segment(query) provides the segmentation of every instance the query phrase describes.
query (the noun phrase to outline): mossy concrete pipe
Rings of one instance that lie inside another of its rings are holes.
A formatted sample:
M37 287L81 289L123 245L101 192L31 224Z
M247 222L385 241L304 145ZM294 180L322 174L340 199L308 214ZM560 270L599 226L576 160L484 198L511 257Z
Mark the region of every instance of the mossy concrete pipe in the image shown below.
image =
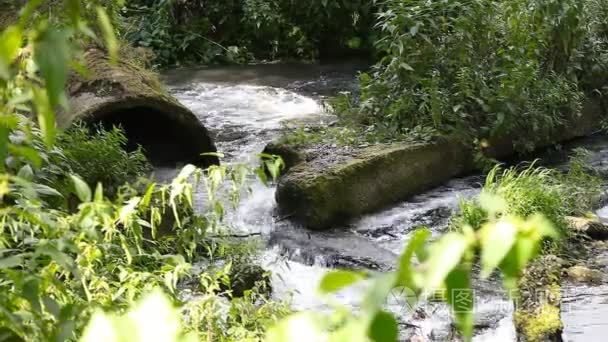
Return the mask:
M276 195L279 210L281 214L311 229L325 229L335 225L342 224L363 214L375 211L439 185L454 177L461 176L474 170L473 150L454 138L444 138L429 144L396 144L380 145L361 150L356 155L325 164L322 157L307 161L305 157L296 158L295 164L279 180ZM561 128L548 135L537 140L536 148L548 146L554 143L588 135L596 130L604 110L599 99L591 99L585 105L580 115L571 119ZM515 153L514 137L503 137L491 141L484 152L489 158L503 158ZM272 151L282 151L273 146Z
M292 168L280 179L276 195L279 208L283 213L313 229L322 229L346 221L363 213L373 211L442 183L449 179L470 171L473 167L470 158L471 152L462 145L451 139L444 139L431 144L396 144L375 146L363 150L346 162L329 165L315 165L315 163L303 163Z
M164 91L161 84L153 73L125 60L112 64L105 52L97 49L90 49L84 55L88 73L87 77L74 74L70 78L68 91L69 101L69 110L58 113L57 122L60 128L67 128L76 121L83 121L90 124L100 123L106 127L113 125L122 126L125 130L131 148L140 144L153 164L164 165L173 165L186 162L204 166L219 163L216 157L201 154L217 151L207 129L193 113Z

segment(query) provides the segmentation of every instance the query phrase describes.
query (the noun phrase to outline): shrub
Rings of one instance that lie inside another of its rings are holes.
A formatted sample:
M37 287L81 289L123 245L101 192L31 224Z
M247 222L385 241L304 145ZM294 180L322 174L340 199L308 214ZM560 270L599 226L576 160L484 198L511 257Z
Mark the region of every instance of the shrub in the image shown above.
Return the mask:
M88 128L82 124L78 124L58 137L57 147L61 152L60 157L51 162L61 166L66 174L72 173L80 176L87 184L94 185L101 182L104 186L106 192L111 198L115 194L119 187L127 183L131 183L144 176L151 170L151 166L144 155L140 147L133 151L127 151L127 138L123 129L116 127L107 130L99 126L95 128Z
M533 0L499 1L488 0L412 1L389 0L384 3L377 25L382 36L375 45L382 57L370 72L360 75L361 93L355 105L341 106L355 114L363 125L388 126L399 132L419 126L433 127L443 133L457 133L465 137L483 138L512 135L525 137L526 141L516 141L522 150L530 149L538 139L550 133L580 112L584 94L593 90L593 75L605 73L607 64L605 27L598 18L599 7L606 9L606 2L570 0Z
M337 1L314 0L310 1L269 0L217 1L186 1L138 0L129 3L124 13L123 30L125 38L137 46L149 47L156 51L158 63L162 65L181 64L190 62L201 63L227 62L246 63L254 60L295 59L311 60L318 58L321 53L338 54L344 51L364 49L370 46L369 40L375 7L375 0Z

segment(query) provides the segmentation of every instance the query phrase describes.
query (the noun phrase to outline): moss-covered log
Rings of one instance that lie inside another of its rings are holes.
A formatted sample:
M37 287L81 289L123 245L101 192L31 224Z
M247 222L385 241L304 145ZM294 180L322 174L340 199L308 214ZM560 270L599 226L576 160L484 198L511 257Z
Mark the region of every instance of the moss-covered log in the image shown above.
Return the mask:
M162 165L170 165L182 162L189 162L204 166L218 162L217 157L201 156L202 153L217 151L207 130L193 113L164 91L155 74L124 60L111 64L106 54L99 49L89 49L84 56L88 71L86 77L74 74L70 79L68 92L69 98L69 110L59 113L57 121L60 128L66 128L76 121L84 121L88 123L100 123L105 126L120 125L125 129L131 148L141 144L152 163Z

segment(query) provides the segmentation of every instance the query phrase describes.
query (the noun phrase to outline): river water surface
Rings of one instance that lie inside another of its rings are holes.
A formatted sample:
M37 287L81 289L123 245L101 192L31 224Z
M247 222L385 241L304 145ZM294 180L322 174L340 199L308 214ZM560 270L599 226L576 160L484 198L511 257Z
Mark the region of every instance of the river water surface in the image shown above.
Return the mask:
M273 272L273 296L278 299L290 299L294 308L321 310L327 309L326 302L317 295L317 286L324 273L331 268L362 268L381 271L393 268L397 257L413 231L420 226L428 226L436 236L444 232L449 218L457 208L460 200L478 194L483 177L472 176L453 180L444 185L377 213L363 217L345 227L338 227L326 232L310 232L275 215L274 188L252 183L252 194L244 199L238 208L228 214L228 223L236 230L248 233L260 233L268 245L259 260ZM257 163L257 156L268 142L279 136L285 120L305 120L319 124L328 124L335 119L324 111L323 101L327 96L356 89L355 74L362 66L355 63L346 63L339 65L270 65L214 69L187 69L168 72L165 77L171 93L194 112L213 135L219 151L225 154L224 163ZM422 341L457 341L449 311L445 305L434 303L424 303L418 308L409 308L401 297L396 294L388 299L387 308L397 314L401 327L400 339ZM476 341L515 341L516 337L512 320L512 304L501 290L500 281L496 279L475 282L476 306ZM359 296L365 284L338 293L333 300L357 310ZM580 331L587 322L580 310L566 331L572 331L572 341L594 341ZM593 146L600 155L606 151L607 142L603 141ZM608 160L603 154L598 163ZM170 174L175 170L158 170Z

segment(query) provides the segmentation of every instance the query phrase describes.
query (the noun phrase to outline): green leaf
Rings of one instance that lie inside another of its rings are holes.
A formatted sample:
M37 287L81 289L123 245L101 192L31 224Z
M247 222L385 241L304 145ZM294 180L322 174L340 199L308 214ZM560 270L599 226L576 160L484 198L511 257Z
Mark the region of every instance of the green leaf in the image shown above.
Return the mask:
M419 229L414 233L401 257L399 261L398 278L398 284L407 288L413 290L417 287L414 281L413 273L412 260L415 253L423 248L426 242L431 235L431 232L427 229Z
M42 159L38 151L32 147L26 146L14 145L10 144L9 147L9 151L16 156L20 156L28 160L36 168L40 168L42 165Z
M97 10L98 20L108 51L112 64L118 62L118 50L119 48L118 41L115 34L114 29L109 16L103 7L99 6L95 9Z
M471 268L471 263L465 263L460 265L449 273L445 281L447 293L447 302L451 305L455 319L456 324L460 330L465 341L470 341L472 337L474 318L473 312L474 302L474 293L470 286Z
M393 315L387 312L383 311L378 311L374 317L370 325L368 333L369 338L373 341L382 342L386 342L397 341L398 335L398 331L397 322Z
M37 194L44 196L50 196L63 197L63 196L60 192L53 188L43 184L39 184L35 183L32 185Z
M425 279L425 284L426 289L432 291L440 288L446 277L460 262L464 254L469 247L469 242L466 237L458 233L452 232L446 234L438 241L432 245L427 263L427 269Z
M497 222L486 223L480 231L481 253L481 267L482 265L481 276L485 278L489 277L496 267L498 267L504 258L510 251L516 240L517 228L513 222L511 222L507 219L503 219Z
M39 126L42 132L45 144L47 148L51 148L54 145L56 137L56 128L55 113L49 101L49 98L46 91L41 89L34 89L34 96L33 98L36 109L38 121Z
M80 200L82 202L90 202L92 196L90 187L79 177L75 175L70 175L71 178L73 182L75 191L77 196Z
M59 265L65 269L71 272L72 274L77 275L77 270L74 264L74 260L69 256L63 252L59 250L54 246L49 244L39 245L36 250L36 255L45 255L49 257Z
M369 312L373 312L379 310L386 302L387 298L390 293L396 286L397 275L393 272L389 272L374 278L371 285L364 298L362 304L363 309Z
M22 33L21 29L17 26L8 26L0 35L0 78L4 79L6 80L10 78L10 72L9 68L17 56L22 43Z
M103 186L101 182L98 182L96 188L94 195L94 201L97 203L102 203L103 201Z
M326 340L326 335L322 330L316 316L309 312L301 312L287 317L274 326L270 328L267 332L265 340L267 342L304 341L322 341Z
M332 271L326 274L321 281L319 289L323 293L331 293L336 292L357 282L365 278L364 277L363 274L349 271L338 270L336 271Z
M67 99L65 93L65 88L67 80L68 72L69 53L68 36L66 32L62 30L53 28L47 30L40 34L34 45L34 59L41 72L45 82L50 108L53 109L58 105L62 105L64 108L67 107Z
M5 165L5 161L8 155L9 143L9 136L10 132L9 128L1 124L0 125L0 172L4 171L6 167Z
M19 255L14 255L4 258L0 259L0 269L4 269L11 268L24 265L23 264L25 259L25 255L23 254L17 254Z
M32 170L32 168L29 164L25 164L17 173L17 177L24 179L28 181L32 181L34 178L34 170Z

